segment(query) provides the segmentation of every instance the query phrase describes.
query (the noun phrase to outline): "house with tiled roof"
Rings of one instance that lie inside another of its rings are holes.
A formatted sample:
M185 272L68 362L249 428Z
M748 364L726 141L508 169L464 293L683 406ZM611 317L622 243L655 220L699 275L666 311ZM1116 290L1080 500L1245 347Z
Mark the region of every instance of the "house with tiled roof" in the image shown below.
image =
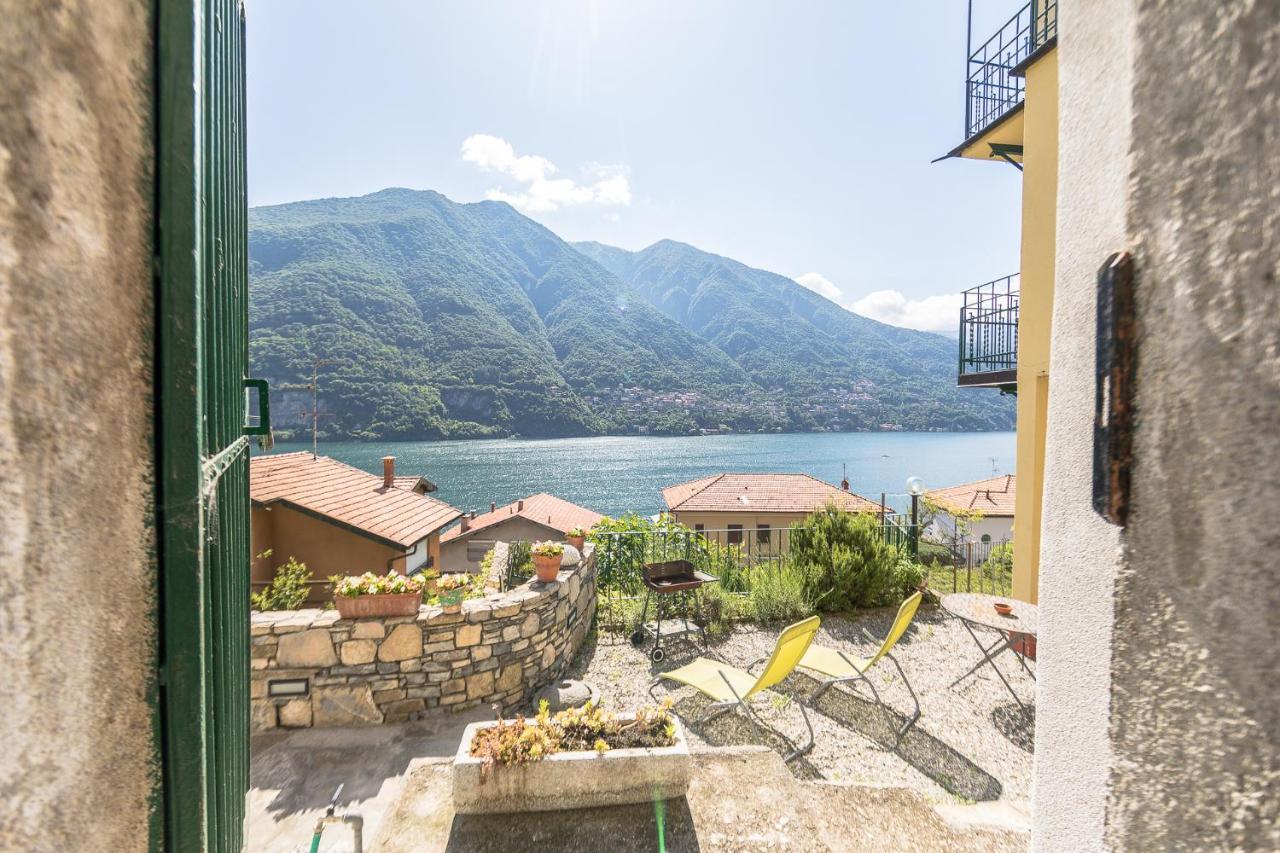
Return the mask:
M461 511L426 494L423 477L395 475L395 457L384 457L382 477L327 457L301 452L256 456L250 462L252 581L256 590L270 582L277 568L292 556L305 563L312 574L312 600L323 599L329 576L395 570L406 573L440 564L440 532L462 515ZM258 556L270 550L270 557Z
M951 543L972 542L986 544L998 543L1012 539L1016 486L1016 475L1009 474L928 491L923 497L933 516L925 529L925 536L936 541Z
M709 534L713 532L718 540L731 544L777 545L782 540L778 531L831 503L852 513L883 513L880 504L806 474L790 473L722 473L666 487L662 491L669 515L675 520L692 528Z
M481 514L472 513L463 517L458 525L441 536L441 565L444 571L473 571L478 569L481 560L496 542L563 540L567 531L575 527L589 529L603 518L602 514L547 493L538 493L500 507L491 502L489 512Z

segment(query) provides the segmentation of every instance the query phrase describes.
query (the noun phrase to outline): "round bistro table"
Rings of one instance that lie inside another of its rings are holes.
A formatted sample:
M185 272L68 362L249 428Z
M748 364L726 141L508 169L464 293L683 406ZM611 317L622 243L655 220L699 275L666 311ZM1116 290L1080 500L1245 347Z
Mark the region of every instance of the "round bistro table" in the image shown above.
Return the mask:
M942 596L941 607L962 623L982 653L982 660L952 683L952 688L987 664L993 669L1021 709L1026 707L995 662L995 658L1007 650L1012 651L1022 668L1034 679L1035 675L1022 656L1013 646L1014 637L1018 635L1036 636L1038 625L1038 611L1035 605L1005 597L971 593L954 593ZM996 632L998 638L988 646L979 637L974 628L983 628ZM1013 611L1007 616L999 614L993 607L998 601L1011 605Z

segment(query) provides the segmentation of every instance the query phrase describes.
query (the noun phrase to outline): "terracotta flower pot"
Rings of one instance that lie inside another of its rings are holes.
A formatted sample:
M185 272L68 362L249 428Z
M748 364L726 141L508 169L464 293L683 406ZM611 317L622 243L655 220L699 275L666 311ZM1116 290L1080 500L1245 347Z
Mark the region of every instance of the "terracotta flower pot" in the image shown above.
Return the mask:
M534 555L533 560L535 565L537 580L541 582L551 582L557 580L559 570L561 565L562 555Z
M398 594L364 595L353 598L340 595L334 596L334 603L341 619L347 619L417 615L422 599L422 591L412 593Z
M1032 635L1021 632L1010 632L1010 646L1017 653L1031 660L1036 660L1036 637Z
M567 536L566 539L567 543L575 548L580 552L584 549L586 537L584 536Z

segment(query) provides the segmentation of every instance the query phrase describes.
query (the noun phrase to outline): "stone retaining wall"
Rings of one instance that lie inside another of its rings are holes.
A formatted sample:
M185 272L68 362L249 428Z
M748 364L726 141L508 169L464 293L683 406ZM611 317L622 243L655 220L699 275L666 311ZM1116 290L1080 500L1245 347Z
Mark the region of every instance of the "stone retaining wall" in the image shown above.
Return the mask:
M284 727L368 725L406 721L498 702L505 711L526 703L536 690L561 675L581 646L596 608L596 570L593 546L588 546L579 565L562 568L558 581L544 584L532 581L510 591L464 602L462 614L444 614L440 606L422 607L417 616L342 621L335 610L278 611L252 614L252 726L255 731ZM272 696L272 683L305 679L306 695Z

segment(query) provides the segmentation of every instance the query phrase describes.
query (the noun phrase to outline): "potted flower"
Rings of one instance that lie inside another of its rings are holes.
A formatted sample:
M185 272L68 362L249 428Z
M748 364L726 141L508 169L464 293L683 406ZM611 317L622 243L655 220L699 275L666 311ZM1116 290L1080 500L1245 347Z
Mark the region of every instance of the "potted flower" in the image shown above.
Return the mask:
M470 577L466 572L443 575L436 583L436 592L444 612L448 614L460 612L465 595L470 583Z
M403 616L416 614L421 604L425 579L423 575L407 577L391 569L386 575L380 576L370 572L357 576L333 577L334 602L341 618L350 619L384 616Z
M535 542L530 551L535 565L537 580L541 582L551 582L557 579L565 547L562 543L547 541Z
M580 552L584 549L587 532L582 526L575 526L566 533L566 541Z

